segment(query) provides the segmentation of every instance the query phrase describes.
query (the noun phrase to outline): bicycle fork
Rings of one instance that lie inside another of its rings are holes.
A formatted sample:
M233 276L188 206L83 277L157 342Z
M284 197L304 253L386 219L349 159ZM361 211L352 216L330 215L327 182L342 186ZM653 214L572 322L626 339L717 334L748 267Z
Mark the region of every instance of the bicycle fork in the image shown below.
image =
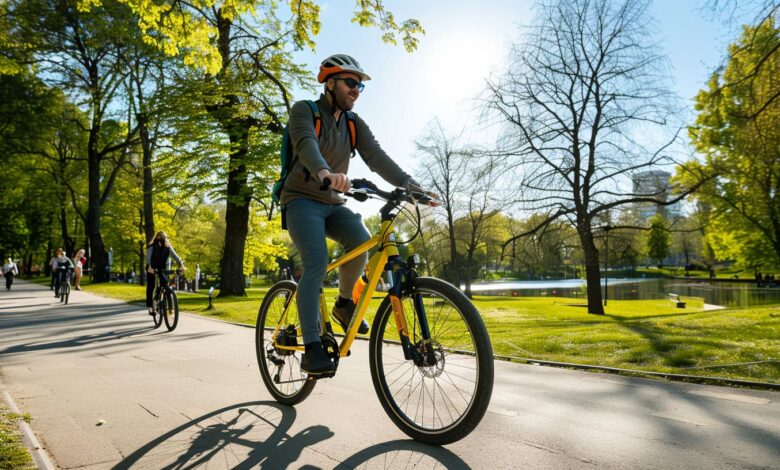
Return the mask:
M388 260L387 268L392 272L393 284L389 292L392 309L405 359L412 360L416 366L430 366L436 363L437 359L432 344L430 331L422 295L414 291L413 282L417 275L413 257L406 263L401 262L399 257ZM420 337L415 344L410 336L409 327L402 298L404 294L411 297L414 310L413 320L419 325Z

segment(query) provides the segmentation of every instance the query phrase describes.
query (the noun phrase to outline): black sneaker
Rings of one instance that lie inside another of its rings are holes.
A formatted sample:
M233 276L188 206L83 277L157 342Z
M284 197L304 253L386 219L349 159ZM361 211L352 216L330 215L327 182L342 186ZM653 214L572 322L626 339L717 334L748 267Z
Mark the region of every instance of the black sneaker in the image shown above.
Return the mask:
M337 324L339 324L345 334L348 329L350 321L354 313L356 306L352 300L344 300L339 298L334 305L331 315ZM367 334L369 331L369 324L363 319L358 329L358 334Z
M331 359L325 353L320 343L315 343L310 350L304 353L301 363L301 370L310 375L316 375L332 373L336 370L335 366Z

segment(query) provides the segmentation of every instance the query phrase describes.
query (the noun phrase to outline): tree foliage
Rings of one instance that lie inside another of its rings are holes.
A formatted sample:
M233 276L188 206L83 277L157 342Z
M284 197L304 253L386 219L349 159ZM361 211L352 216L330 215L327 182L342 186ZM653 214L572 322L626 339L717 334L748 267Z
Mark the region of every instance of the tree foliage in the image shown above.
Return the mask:
M780 101L769 101L770 97L780 92L780 54L768 54L780 46L780 30L771 18L758 25L745 28L739 41L729 47L731 59L724 71L714 73L706 88L697 95L696 106L698 113L695 125L688 132L698 152L705 156L701 171L713 173L716 177L696 194L697 201L712 207L707 237L718 258L736 260L745 267L763 266L780 266L780 144ZM746 78L758 73L755 80Z
M669 255L669 250L671 243L671 238L666 221L662 215L658 214L650 220L650 230L647 239L647 252L650 259L655 261L659 268L661 267L665 258Z

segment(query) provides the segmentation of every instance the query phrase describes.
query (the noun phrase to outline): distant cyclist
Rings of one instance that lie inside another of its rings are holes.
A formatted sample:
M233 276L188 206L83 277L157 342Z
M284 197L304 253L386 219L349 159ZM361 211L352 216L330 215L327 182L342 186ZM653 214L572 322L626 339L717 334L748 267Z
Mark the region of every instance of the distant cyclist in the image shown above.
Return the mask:
M3 273L5 277L6 281L6 287L10 292L14 279L14 277L18 275L18 269L16 264L10 256L6 262L3 266Z
M155 282L155 272L157 272L161 284L167 284L168 280L165 271L167 267L169 257L172 257L178 264L180 270L184 270L184 264L171 245L169 239L164 231L158 231L153 240L149 243L146 254L147 287L146 288L146 304L149 310L149 315L154 315L154 311L152 301Z
M55 297L59 297L59 287L61 283L66 281L71 272L76 268L70 258L67 257L65 251L61 248L57 248L55 252L55 256L51 262L54 275L54 287Z
M321 118L319 135L315 128L313 111L307 102L299 101L291 109L288 127L294 153L298 162L292 169L285 182L281 195L281 203L285 207L288 232L301 256L304 269L297 290L297 303L305 349L300 368L308 374L332 373L334 366L322 348L318 327L320 290L325 276L328 259L326 237L337 241L348 251L369 240L370 236L360 216L347 208L337 191L344 192L351 188L347 175L351 156L351 127L353 123L356 136L355 149L370 169L395 186L419 185L391 159L381 147L363 119L351 111L369 76L355 59L345 54L336 54L327 58L321 63L317 80L324 85L323 93L316 102ZM339 267L339 295L334 305L332 315L345 332L356 309L352 297L353 286L363 273L369 255L364 254ZM359 326L358 332L365 335L370 329L364 319ZM332 190L320 190L325 178L330 181Z

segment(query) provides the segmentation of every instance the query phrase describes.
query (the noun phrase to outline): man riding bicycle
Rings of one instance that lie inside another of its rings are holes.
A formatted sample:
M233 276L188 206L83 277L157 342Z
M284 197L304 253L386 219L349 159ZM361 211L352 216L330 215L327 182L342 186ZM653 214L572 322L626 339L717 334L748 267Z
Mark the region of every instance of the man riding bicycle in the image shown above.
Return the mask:
M327 237L337 241L348 251L369 240L370 235L359 216L344 205L345 200L337 192L347 192L351 186L347 176L352 150L352 145L347 113L351 111L369 77L355 59L345 54L336 54L325 59L319 68L318 82L324 84L324 92L316 103L321 115L320 129L315 129L312 109L305 101L298 101L291 109L288 126L296 162L285 182L281 195L289 234L301 256L304 269L297 290L296 298L305 349L300 368L309 375L325 374L335 371L334 365L324 351L320 340L319 315L319 295L328 264ZM355 148L370 169L395 186L420 186L392 160L380 146L366 123L353 113L356 135ZM365 254L339 267L339 295L332 312L333 319L346 331L355 309L352 297L353 286L363 272L369 256ZM357 331L361 334L369 333L368 323L363 320ZM330 188L322 190L326 178L330 183Z
M61 248L57 248L55 252L56 255L51 262L54 275L54 287L55 297L59 297L59 288L62 283L68 281L71 272L75 271L75 266L69 257L67 257L65 251Z
M148 307L150 315L154 315L154 311L152 299L155 285L155 273L159 276L161 285L165 285L168 281L165 271L167 268L169 257L172 257L178 264L180 271L184 269L184 264L171 245L169 239L164 231L158 231L153 239L149 244L146 254L147 286L146 287L146 306Z

